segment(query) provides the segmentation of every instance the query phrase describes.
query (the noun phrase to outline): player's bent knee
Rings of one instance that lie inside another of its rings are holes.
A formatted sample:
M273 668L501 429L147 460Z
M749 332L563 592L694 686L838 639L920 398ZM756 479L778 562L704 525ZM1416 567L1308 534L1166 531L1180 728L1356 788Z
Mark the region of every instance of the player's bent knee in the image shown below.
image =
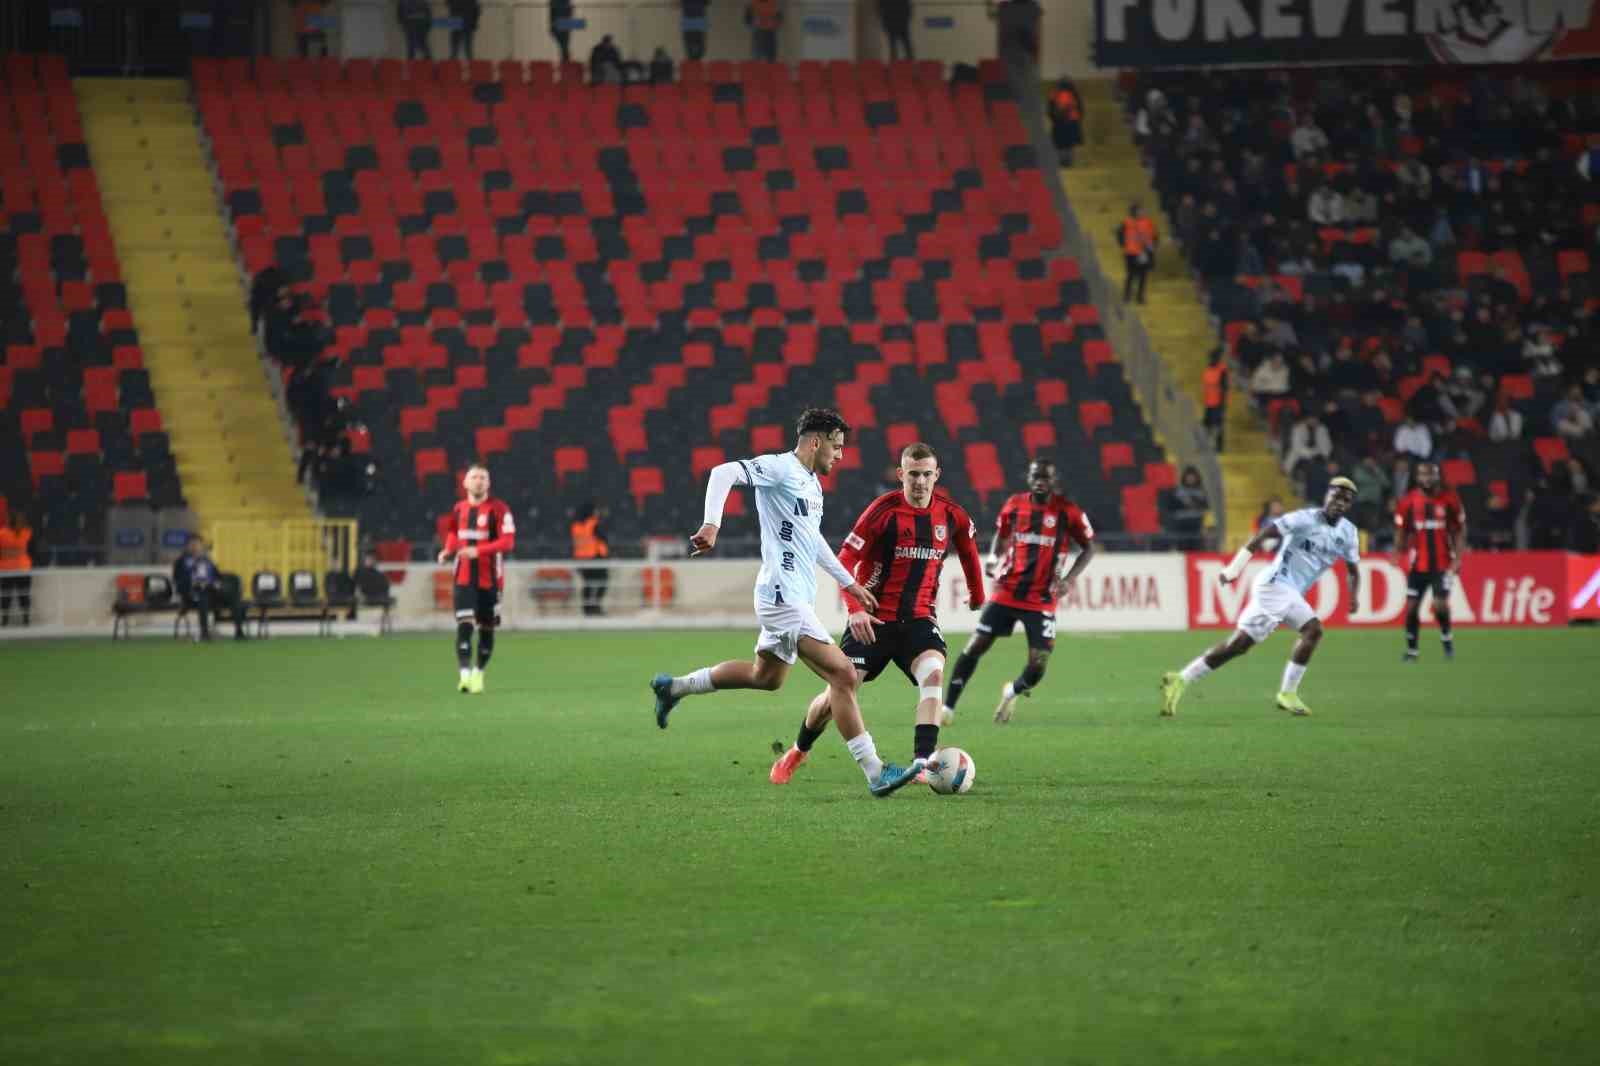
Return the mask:
M1321 640L1324 632L1323 625L1319 619L1313 619L1300 629L1300 637L1310 643L1316 643Z

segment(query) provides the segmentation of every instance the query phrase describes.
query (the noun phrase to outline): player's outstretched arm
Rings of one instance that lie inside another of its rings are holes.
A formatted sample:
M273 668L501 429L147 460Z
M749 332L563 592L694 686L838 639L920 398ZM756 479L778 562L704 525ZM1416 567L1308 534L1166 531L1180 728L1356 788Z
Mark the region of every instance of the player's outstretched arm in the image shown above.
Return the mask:
M722 521L727 498L735 485L747 482L746 465L738 461L732 461L715 466L709 473L705 499L703 526L690 538L691 556L703 554L710 551L714 547Z

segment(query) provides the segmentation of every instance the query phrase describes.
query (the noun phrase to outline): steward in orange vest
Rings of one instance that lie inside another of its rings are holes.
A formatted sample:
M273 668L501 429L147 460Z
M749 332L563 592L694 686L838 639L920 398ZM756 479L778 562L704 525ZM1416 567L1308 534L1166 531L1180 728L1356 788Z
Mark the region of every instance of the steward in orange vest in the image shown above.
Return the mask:
M1129 209L1129 214L1118 228L1118 239L1123 249L1127 271L1123 293L1124 302L1132 302L1135 286L1138 293L1138 302L1145 303L1145 281L1154 264L1154 256L1159 240L1154 222L1142 213L1139 203L1132 203Z
M1052 138L1061 167L1072 166L1073 148L1082 143L1082 113L1080 99L1070 79L1061 79L1049 100L1049 110L1052 127Z
M603 560L609 557L609 548L602 526L604 512L591 500L580 507L569 527L573 557L581 561ZM585 615L598 616L604 613L602 603L609 585L609 568L605 566L587 566L578 568L582 581L582 610Z
M1221 346L1211 352L1207 367L1202 374L1204 409L1204 425L1215 449L1221 451L1223 444L1223 426L1226 406L1229 370Z
M16 624L27 627L31 621L31 578L32 561L29 553L32 531L19 511L11 513L9 525L0 525L0 627ZM13 616L12 606L15 601L18 615Z
M757 61L775 62L777 58L778 30L782 20L781 0L752 0L746 12L746 22L753 30L753 56Z

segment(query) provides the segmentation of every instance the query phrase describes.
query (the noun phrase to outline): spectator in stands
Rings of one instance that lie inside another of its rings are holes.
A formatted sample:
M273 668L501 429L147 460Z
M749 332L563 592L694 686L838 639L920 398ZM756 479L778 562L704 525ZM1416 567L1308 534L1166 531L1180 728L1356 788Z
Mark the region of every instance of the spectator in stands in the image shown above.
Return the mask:
M1333 359L1326 372L1325 377L1326 385L1339 392L1361 393L1374 386L1376 382L1370 367L1356 359L1353 347L1347 344L1341 344L1334 352Z
M1352 509L1352 518L1359 529L1373 530L1383 525L1384 513L1392 482L1389 472L1385 470L1377 455L1367 450L1350 474L1357 487L1356 501Z
M1330 183L1324 182L1313 191L1307 205L1307 216L1310 221L1321 227L1337 227L1343 225L1345 210L1344 199Z
M1580 499L1567 544L1567 550L1584 554L1593 554L1600 553L1600 496L1586 495Z
M649 80L651 85L670 85L674 79L674 62L664 47L657 47L651 61L649 69Z
M1298 250L1289 250L1277 265L1277 273L1290 276L1302 276L1315 273L1317 269L1317 262L1314 248L1302 248Z
M1330 142L1326 134L1316 123L1312 114L1308 111L1301 116L1300 123L1291 134L1290 141L1293 154L1296 162L1312 161L1327 151Z
M592 49L589 57L590 79L592 84L603 84L608 83L619 84L624 81L622 68L623 64L622 56L611 35L607 34Z
M1285 514L1285 508L1280 500L1273 498L1265 501L1255 521L1253 532L1259 532ZM1260 541L1260 551L1267 554L1275 553L1281 544L1282 538L1275 530Z
M301 58L310 58L314 49L321 58L329 55L327 36L319 21L324 15L324 3L320 0L291 0L293 7L293 19L298 51Z
M1486 499L1484 520L1481 525L1485 542L1493 550L1513 550L1516 545L1517 512L1511 507L1510 500L1500 493L1491 491ZM1476 528L1481 524L1474 522L1470 528Z
M1070 78L1063 78L1058 81L1049 101L1049 114L1051 122L1052 140L1060 165L1067 168L1072 165L1074 149L1082 142L1082 110L1081 99L1075 85Z
M570 42L571 32L570 24L574 16L574 0L549 0L549 21L550 35L556 42L562 64L571 62Z
M450 31L450 57L453 61L463 56L470 61L474 59L474 42L481 15L481 7L480 0L449 0L448 7L451 16L460 21L460 25Z
M1477 420L1484 412L1488 399L1488 392L1478 384L1471 368L1464 366L1455 368L1450 380L1444 386L1443 391L1455 413L1455 418Z
M682 17L685 21L682 33L686 60L698 62L704 58L705 52L706 31L704 25L708 15L709 0L681 0ZM690 28L690 20L694 20L693 25L697 28Z
M11 626L14 616L19 626L26 627L31 624L32 560L32 543L33 531L19 508L10 512L8 523L0 529L0 627ZM16 606L16 614L11 610L14 602Z
M912 7L911 0L878 0L878 9L883 29L888 41L890 59L914 59L910 31L912 16Z
M398 18L406 39L407 59L412 60L419 58L433 60L429 37L433 16L429 0L397 0L397 10Z
M776 62L778 53L778 36L783 17L781 0L750 0L746 13L746 21L752 31L752 44L753 58L759 61Z
M1433 219L1428 235L1428 239L1432 247L1439 250L1449 249L1455 247L1457 243L1453 227L1447 209L1441 206L1435 211Z
M578 569L583 582L582 610L585 615L595 616L604 615L603 602L609 584L609 566L593 564L609 557L609 548L603 525L607 513L592 499L579 507L570 526L573 559L592 564Z
M1238 237L1238 248L1235 259L1235 273L1248 276L1259 276L1266 273L1266 266L1260 253L1247 230L1241 230Z
M1376 388L1369 388L1361 393L1361 402L1349 416L1351 437L1362 452L1371 452L1387 444L1387 420L1381 405L1382 393Z
M268 354L287 367L294 368L309 366L324 350L328 338L320 325L302 316L306 308L287 284L278 289L277 299L265 312L265 343Z
M1539 479L1532 494L1532 498L1524 507L1524 518L1528 533L1528 547L1534 550L1560 550L1566 547L1574 520L1578 511L1578 502L1572 491L1569 474L1564 466L1554 466L1549 475Z
M1297 421L1290 431L1288 443L1282 461L1282 470L1294 477L1303 464L1325 459L1332 455L1333 449L1332 437L1327 427L1315 411L1307 410Z
M1455 417L1457 413L1439 386L1441 378L1438 374L1430 374L1419 388L1413 393L1407 406L1409 411L1413 413L1418 421L1430 426L1438 426L1448 419Z
M1399 455L1421 460L1427 459L1432 455L1434 446L1431 432L1427 426L1419 422L1413 414L1408 410L1402 423L1395 431L1393 442L1394 451Z
M1175 547L1181 550L1202 550L1204 546L1204 521L1210 505L1200 474L1194 466L1187 466L1184 470L1177 485L1163 493L1162 501L1166 514L1166 526L1175 536Z
M1117 235L1124 252L1126 273L1123 294L1124 303L1131 302L1136 288L1139 303L1144 303L1146 280L1154 265L1154 257L1159 244L1159 235L1153 220L1143 214L1141 204L1135 202L1130 205L1128 215L1119 226Z
M1206 369L1202 373L1204 412L1203 423L1213 448L1219 452L1223 449L1225 416L1229 389L1230 373L1223 348L1218 346L1211 351Z
M1377 197L1362 185L1356 185L1344 198L1344 218L1347 225L1364 226L1375 224L1379 218L1379 202Z
M390 583L388 578L379 567L379 560L375 553L369 550L363 553L360 565L353 576L355 584L365 604L382 605L390 601Z
M1509 396L1501 392L1496 398L1493 411L1488 421L1488 435L1491 441L1498 443L1519 440L1523 438L1524 422L1522 414L1511 405Z
M1554 433L1570 442L1582 440L1595 432L1595 418L1585 401L1581 385L1573 384L1568 389L1565 397L1554 405L1550 414Z
M1250 381L1251 394L1263 405L1288 394L1290 386L1290 371L1281 351L1274 350L1252 373Z
M1410 157L1400 162L1394 172L1394 177L1403 192L1414 198L1426 199L1431 195L1432 175L1426 164L1416 157Z
M1220 150L1218 141L1199 112L1193 112L1189 115L1177 147L1179 158L1186 158L1192 156L1208 156Z
M275 264L263 268L252 281L249 304L252 334L258 332L261 323L280 298L281 292L288 284L288 276Z
M1408 224L1403 224L1399 232L1389 243L1388 256L1390 263L1407 274L1411 289L1431 287L1425 283L1431 279L1431 270L1434 259L1432 246Z
M1526 372L1536 377L1559 377L1563 372L1562 364L1556 355L1556 349L1550 330L1543 328L1528 335L1522 347L1522 358L1526 368Z

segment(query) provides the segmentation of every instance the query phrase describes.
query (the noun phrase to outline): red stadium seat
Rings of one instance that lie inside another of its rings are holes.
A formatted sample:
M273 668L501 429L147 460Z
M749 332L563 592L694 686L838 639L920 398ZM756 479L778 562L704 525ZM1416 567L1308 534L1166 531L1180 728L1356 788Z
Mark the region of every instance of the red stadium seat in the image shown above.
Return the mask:
M629 479L629 491L634 498L637 510L643 511L645 498L665 494L665 480L661 469L656 467L635 467L630 470Z
M1057 434L1054 426L1047 422L1030 422L1022 426L1022 438L1024 449L1029 457L1045 455L1057 446Z
M1165 489L1175 487L1179 480L1177 472L1171 463L1164 462L1150 462L1145 464L1144 471L1144 483L1159 491Z
M414 469L419 482L424 481L427 477L435 475L449 475L450 469L447 455L443 448L429 448L417 451L414 456Z
M113 499L117 504L149 499L148 479L144 471L136 472L118 472L113 475Z
M756 425L750 429L750 448L752 453L757 455L781 452L786 448L788 441L787 431L783 427L775 425Z
M1135 456L1132 445L1122 442L1102 444L1100 451L1100 464L1103 472L1109 477L1114 470L1134 466Z
M1113 414L1110 404L1103 401L1090 401L1079 404L1078 415L1080 424L1085 434L1092 438L1097 429L1104 426L1110 426L1113 422Z
M578 446L564 446L556 449L554 456L554 468L557 479L563 479L571 475L586 473L589 468L589 457L586 449Z
M1121 492L1124 526L1126 532L1136 535L1152 535L1162 532L1156 489L1151 485L1142 484L1123 487Z
M1571 457L1566 441L1559 437L1540 437L1533 440L1533 449L1544 470L1548 472L1559 462L1565 462Z
M721 448L714 446L697 446L691 452L691 472L696 481L702 480L709 470L725 461L725 455Z
M1445 482L1452 486L1468 486L1477 484L1477 470L1470 459L1450 459L1441 462L1441 474Z
M1005 478L996 447L993 443L981 442L966 445L964 455L967 477L974 491L984 496L1005 489Z

